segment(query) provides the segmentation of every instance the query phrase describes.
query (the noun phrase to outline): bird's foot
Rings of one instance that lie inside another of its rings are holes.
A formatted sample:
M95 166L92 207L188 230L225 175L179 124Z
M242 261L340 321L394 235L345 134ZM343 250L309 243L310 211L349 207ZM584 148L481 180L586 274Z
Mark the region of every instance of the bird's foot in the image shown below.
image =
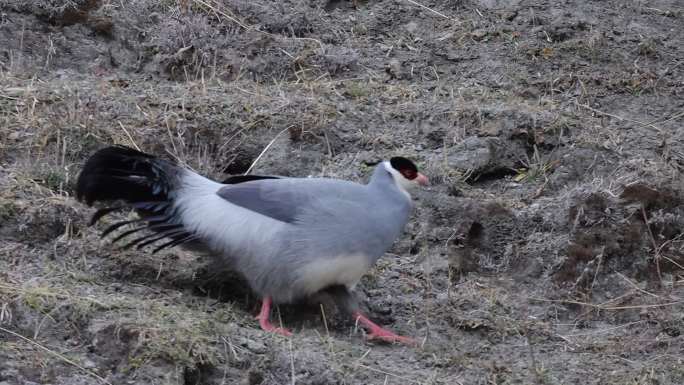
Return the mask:
M379 326L360 313L356 312L353 317L368 330L367 339L370 340L378 340L391 343L396 343L394 342L403 343L409 345L417 345L417 342L411 338L398 335Z
M384 342L393 343L401 343L409 345L415 345L418 343L412 338L398 335L392 332L382 328L379 328L375 330L370 330L370 332L367 336L367 340L379 340Z
M292 336L292 333L287 329L280 327L275 327L270 321L270 308L273 300L269 297L264 297L262 301L262 305L260 313L256 318L259 320L260 327L267 332L278 334L288 337Z
M261 320L260 318L260 325L263 331L270 332L270 333L279 334L283 336L290 337L293 335L292 332L285 328L281 327L277 327L271 324L270 321L266 320Z

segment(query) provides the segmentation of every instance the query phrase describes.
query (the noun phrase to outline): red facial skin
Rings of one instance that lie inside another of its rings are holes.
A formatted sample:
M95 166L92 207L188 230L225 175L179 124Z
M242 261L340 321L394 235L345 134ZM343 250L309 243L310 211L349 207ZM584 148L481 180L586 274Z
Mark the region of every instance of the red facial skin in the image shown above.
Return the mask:
M420 186L425 186L429 185L429 181L427 177L424 175L418 172L411 169L405 169L400 171L403 176L407 179L410 180L417 182Z

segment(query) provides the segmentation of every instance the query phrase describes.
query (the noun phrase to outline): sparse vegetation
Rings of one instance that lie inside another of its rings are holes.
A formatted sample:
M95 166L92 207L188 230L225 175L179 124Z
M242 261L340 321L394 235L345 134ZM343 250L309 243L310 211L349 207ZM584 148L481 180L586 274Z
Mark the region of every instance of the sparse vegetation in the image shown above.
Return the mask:
M273 384L684 384L681 350L684 327L684 221L682 80L681 7L677 2L588 2L581 7L563 3L392 1L141 0L133 2L98 1L0 0L0 309L0 383ZM373 318L422 342L417 349L363 342L362 332L319 304L281 307L276 314L297 333L292 340L262 333L253 318L256 301L237 280L215 273L208 259L179 249L156 255L114 247L86 226L93 210L73 200L73 186L84 159L99 147L114 142L166 156L216 178L244 172L363 180L379 159L398 154L414 158L434 184L428 190L416 192L416 213L402 238L356 288Z

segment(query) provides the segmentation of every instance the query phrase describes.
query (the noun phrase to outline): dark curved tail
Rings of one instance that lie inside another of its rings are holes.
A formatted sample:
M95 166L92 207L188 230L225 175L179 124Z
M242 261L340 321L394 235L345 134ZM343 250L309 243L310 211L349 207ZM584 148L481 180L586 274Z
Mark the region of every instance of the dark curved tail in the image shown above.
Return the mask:
M135 209L139 215L140 219L116 222L102 232L103 237L127 225L133 225L135 228L123 232L114 238L114 242L143 230L151 230L152 233L135 239L124 246L124 248L135 246L139 249L165 239L168 240L153 251L156 252L168 247L197 240L196 236L184 228L178 217L176 209L173 204L173 192L178 185L183 172L181 168L172 163L125 146L111 146L98 151L88 159L78 179L76 193L77 199L91 205L95 202L123 202L116 205L100 209L94 214L90 224L94 224L102 217L115 211L127 209Z
M129 203L149 201L164 201L168 199L168 194L177 178L174 171L175 166L168 162L158 159L153 156L125 146L111 146L98 151L89 158L79 176L77 184L77 199L91 205L97 201L109 201L122 200Z

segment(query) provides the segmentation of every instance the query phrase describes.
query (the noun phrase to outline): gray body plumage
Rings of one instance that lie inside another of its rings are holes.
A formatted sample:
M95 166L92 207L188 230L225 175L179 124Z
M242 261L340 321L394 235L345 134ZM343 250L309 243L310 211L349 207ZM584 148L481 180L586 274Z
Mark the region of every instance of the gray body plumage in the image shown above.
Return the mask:
M92 224L112 211L135 209L141 218L114 223L102 232L103 236L122 229L113 241L127 239L124 248L155 246L155 252L178 245L209 252L224 266L241 274L256 293L277 303L291 302L331 288L352 288L366 271L382 256L400 234L408 220L412 205L408 190L414 181L428 182L408 159L397 157L377 165L368 184L323 178L282 178L262 176L234 176L221 183L210 180L178 165L127 147L111 146L98 151L87 160L77 182L77 198L90 205L96 202L118 202L111 206L100 209L94 214ZM341 299L345 290L332 289Z
M382 163L376 167L369 183L365 185L346 181L320 178L289 178L256 180L232 185L223 185L184 169L177 178L172 195L178 221L189 231L197 235L226 266L242 274L254 290L263 297L272 297L275 303L285 303L309 296L329 286L338 285L353 287L364 273L382 256L400 234L408 220L412 205L409 195L398 186Z

